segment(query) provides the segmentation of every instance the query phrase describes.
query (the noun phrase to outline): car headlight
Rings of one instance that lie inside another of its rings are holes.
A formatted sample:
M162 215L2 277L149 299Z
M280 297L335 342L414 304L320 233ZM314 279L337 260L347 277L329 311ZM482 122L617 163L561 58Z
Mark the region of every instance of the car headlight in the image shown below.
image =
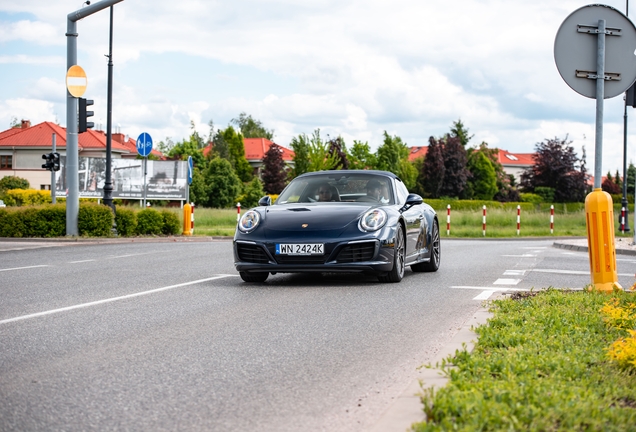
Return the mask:
M375 231L383 227L387 220L387 215L385 211L381 209L373 209L368 211L364 214L360 220L360 228L365 231Z
M259 213L253 210L250 210L243 215L240 219L238 225L239 230L243 232L248 233L254 230L258 225L260 221L260 217Z

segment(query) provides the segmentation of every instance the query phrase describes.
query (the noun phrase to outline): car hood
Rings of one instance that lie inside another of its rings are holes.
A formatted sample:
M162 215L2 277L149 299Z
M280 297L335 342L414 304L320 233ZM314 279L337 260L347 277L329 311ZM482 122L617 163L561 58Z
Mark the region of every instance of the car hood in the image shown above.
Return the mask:
M266 209L266 215L264 219L264 227L270 231L301 232L305 233L319 231L324 233L326 231L341 231L345 229L353 223L357 226L358 220L371 206L365 205L327 203L329 204L281 205L271 206Z

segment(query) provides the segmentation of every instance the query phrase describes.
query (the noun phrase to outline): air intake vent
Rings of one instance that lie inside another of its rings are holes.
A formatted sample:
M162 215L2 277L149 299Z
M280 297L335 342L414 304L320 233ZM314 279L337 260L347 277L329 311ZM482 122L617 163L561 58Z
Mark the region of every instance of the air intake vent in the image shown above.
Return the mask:
M370 261L373 257L375 253L376 242L366 242L362 243L351 244L346 246L342 249L338 255L337 260L338 263L350 263L357 262Z
M237 243L237 249L238 255L240 260L244 262L259 263L268 263L269 261L268 257L266 253L260 246L251 244Z

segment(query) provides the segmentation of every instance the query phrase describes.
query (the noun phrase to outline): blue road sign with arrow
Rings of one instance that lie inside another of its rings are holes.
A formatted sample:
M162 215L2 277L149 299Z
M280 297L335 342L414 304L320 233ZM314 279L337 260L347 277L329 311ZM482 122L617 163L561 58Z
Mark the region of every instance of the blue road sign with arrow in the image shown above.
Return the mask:
M153 146L152 138L149 134L144 132L145 133L140 134L136 142L137 151L140 156L145 157L151 153Z

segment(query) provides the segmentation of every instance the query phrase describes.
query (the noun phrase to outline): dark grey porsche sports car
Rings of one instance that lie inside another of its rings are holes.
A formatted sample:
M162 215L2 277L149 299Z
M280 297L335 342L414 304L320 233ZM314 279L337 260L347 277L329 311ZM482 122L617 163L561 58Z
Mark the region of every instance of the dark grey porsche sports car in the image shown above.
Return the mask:
M248 211L240 218L234 239L234 251L235 267L245 282L264 282L270 274L309 272L359 272L376 274L381 282L400 282L408 265L415 272L433 272L438 270L440 263L440 240L439 223L435 211L416 194L410 194L401 180L391 172L359 170L337 170L307 173L292 180L273 204L267 195L259 201L259 206Z

